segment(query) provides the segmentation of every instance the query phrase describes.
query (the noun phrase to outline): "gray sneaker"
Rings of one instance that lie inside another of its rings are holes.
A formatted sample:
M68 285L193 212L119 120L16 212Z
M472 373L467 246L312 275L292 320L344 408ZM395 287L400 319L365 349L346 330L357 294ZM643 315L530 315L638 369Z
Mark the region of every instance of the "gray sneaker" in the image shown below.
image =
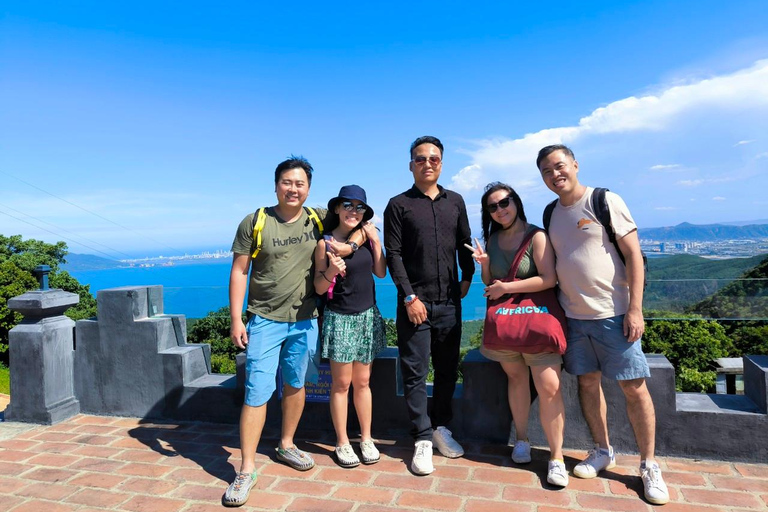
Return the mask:
M306 471L314 467L315 463L310 455L294 446L290 448L284 449L277 447L276 452L277 459L285 463L296 470L302 471Z
M460 444L452 437L452 432L443 426L438 426L433 432L433 444L444 457L451 458L456 458L461 457L464 453L464 451Z
M526 440L520 440L516 441L512 451L511 458L515 463L520 464L525 464L531 462L531 450L530 443Z
M223 505L231 507L242 506L247 502L251 488L256 484L257 476L255 472L250 474L241 472L236 475L235 479L226 490L223 500Z

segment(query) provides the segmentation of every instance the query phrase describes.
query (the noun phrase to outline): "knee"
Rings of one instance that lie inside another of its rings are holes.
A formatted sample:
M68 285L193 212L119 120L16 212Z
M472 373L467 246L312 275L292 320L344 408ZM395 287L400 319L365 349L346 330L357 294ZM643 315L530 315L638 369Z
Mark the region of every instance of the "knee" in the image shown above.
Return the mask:
M350 387L351 381L348 379L337 379L332 382L332 393L348 393Z
M353 386L356 391L369 388L370 380L369 376L364 376L366 377L361 377L353 379Z
M631 379L633 380L619 381L619 384L624 394L627 401L636 402L644 401L645 399L650 397L647 387L645 383L645 379Z
M597 372L587 374L578 376L578 383L580 391L585 392L596 392L599 390L601 383L601 374Z
M540 400L550 401L554 399L559 395L560 391L560 384L559 380L557 381L548 381L540 384L536 389Z

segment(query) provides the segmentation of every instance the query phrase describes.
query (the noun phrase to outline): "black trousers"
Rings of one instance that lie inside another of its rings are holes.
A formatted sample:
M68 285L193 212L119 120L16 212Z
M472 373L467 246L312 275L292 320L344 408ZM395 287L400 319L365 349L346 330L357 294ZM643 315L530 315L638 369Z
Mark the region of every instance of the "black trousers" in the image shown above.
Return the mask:
M396 323L401 371L403 379L405 397L409 416L412 423L411 433L415 440L432 440L433 427L448 425L452 418L452 400L456 385L461 337L461 305L452 304L425 303L427 311L427 321L415 327L409 320L405 307L401 303L398 307ZM434 375L432 410L429 415L426 379L428 374L430 355L433 363Z

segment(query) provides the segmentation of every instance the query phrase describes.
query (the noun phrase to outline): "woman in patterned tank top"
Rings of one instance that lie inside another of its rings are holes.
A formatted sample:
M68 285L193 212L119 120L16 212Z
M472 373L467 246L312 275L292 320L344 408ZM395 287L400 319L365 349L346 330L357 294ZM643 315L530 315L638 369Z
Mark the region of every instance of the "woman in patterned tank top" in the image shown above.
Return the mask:
M473 254L475 260L481 265L482 279L486 286L484 295L493 300L510 293L535 292L554 287L557 281L554 252L545 231L528 223L520 197L510 186L502 183L490 183L481 199L484 248L477 239ZM560 377L562 358L558 353L527 354L511 350L491 350L481 345L481 353L488 358L499 362L508 378L508 398L515 428L516 440L511 456L514 463L523 464L531 461L527 430L531 399L529 375L533 375L533 381L540 400L540 420L551 450L547 479L550 484L565 487L569 481L563 460L562 448L565 413L561 392L561 381ZM537 231L517 271L515 282L504 282L523 239L532 231Z

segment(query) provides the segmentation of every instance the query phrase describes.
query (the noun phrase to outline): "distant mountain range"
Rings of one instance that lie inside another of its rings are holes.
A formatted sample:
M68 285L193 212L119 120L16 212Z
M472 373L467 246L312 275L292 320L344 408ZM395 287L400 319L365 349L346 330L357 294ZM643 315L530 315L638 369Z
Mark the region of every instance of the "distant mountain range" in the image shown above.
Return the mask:
M119 261L88 254L82 254L70 253L65 256L66 263L62 265L62 269L71 272L75 271L96 270L110 269L122 267L126 267L127 265Z
M732 225L723 224L695 225L686 222L673 227L643 228L638 230L639 237L644 240L707 242L721 240L751 240L768 238L768 224Z

